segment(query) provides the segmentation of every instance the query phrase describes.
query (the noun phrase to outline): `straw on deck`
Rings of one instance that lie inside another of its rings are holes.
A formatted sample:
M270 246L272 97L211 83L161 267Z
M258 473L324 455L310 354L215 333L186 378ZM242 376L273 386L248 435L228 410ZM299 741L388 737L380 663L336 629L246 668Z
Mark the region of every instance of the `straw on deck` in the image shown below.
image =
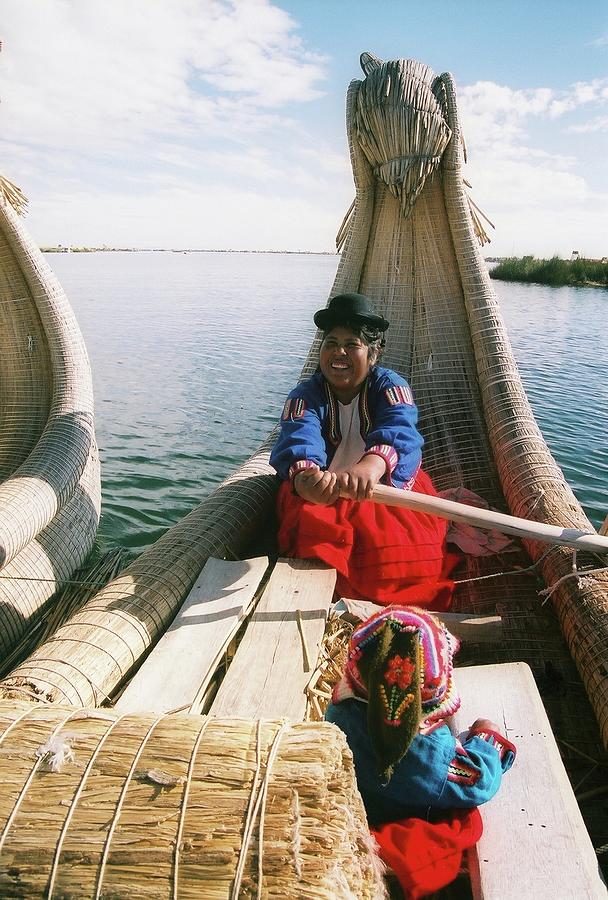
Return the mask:
M193 716L119 716L111 712L5 702L0 704L0 886L1 894L50 898L69 897L232 898L239 896L282 896L288 898L379 900L384 894L378 863L371 848L362 802L357 790L351 755L341 731L326 723L305 723L289 726L273 721L222 720Z

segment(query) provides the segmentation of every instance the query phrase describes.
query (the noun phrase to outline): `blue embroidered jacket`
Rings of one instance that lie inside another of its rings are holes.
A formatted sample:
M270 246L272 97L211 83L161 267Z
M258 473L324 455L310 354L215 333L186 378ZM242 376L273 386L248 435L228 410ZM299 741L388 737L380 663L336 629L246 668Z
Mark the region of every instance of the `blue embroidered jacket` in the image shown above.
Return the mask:
M359 415L365 452L380 455L386 463L386 474L383 478L384 483L398 487L410 487L420 467L423 439L416 428L418 414L409 385L402 377L390 369L373 366L359 394ZM270 463L283 481L293 477L298 471L315 464L324 469L328 468L340 442L338 404L323 374L319 371L292 390L285 404L281 420L281 431L270 457Z
M406 754L395 767L393 775L387 785L383 783L377 773L377 765L367 726L367 705L358 699L348 699L336 704L330 704L325 715L326 720L334 723L344 732L353 755L358 786L371 824L379 824L412 816L428 818L431 810L475 807L491 799L500 787L502 776L513 764L516 752L514 745L498 733L480 730L470 731L463 743L453 735L445 721L435 723L415 736Z

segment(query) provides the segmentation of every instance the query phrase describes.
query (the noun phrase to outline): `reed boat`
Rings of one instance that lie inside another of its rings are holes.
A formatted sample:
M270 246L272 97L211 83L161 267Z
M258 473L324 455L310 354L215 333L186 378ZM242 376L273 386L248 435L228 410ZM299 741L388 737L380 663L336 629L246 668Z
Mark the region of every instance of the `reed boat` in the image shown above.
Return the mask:
M367 833L348 751L336 728L319 721L345 623L327 615L333 587L332 571L309 561L279 560L272 571L276 477L267 463L273 434L261 448L192 511L94 596L0 683L0 773L5 787L0 805L0 881L6 896L319 897L381 897L384 889ZM425 441L424 464L440 492L467 488L500 514L526 521L530 527L510 553L463 556L451 614L472 628L459 676L473 701L502 704L504 722L525 745L518 771L525 777L526 799L501 817L485 865L500 875L497 889L477 873L475 897L605 897L598 867L608 836L605 777L608 741L608 581L600 553L577 547L577 536L595 533L542 438L523 387L480 248L487 237L464 178L465 155L453 79L411 59L383 62L368 52L361 56L364 77L348 87L346 118L356 197L337 234L342 256L330 294L364 292L391 324L383 363L406 376L415 394ZM586 824L581 843L567 844L579 808L557 773L564 760L574 786L585 785L580 805ZM511 695L498 699L497 673L528 665L536 678L517 675ZM315 335L302 374L307 377L316 366L320 336ZM21 456L25 459L45 421L42 410ZM529 892L512 887L525 869ZM484 622L500 619L500 633L484 631ZM565 539L558 544L541 533L545 526ZM509 724L524 708L526 719Z
M0 387L0 661L33 626L58 588L89 557L99 522L101 488L98 453L95 440L91 372L81 332L65 294L34 242L30 239L19 216L27 202L17 187L0 177Z

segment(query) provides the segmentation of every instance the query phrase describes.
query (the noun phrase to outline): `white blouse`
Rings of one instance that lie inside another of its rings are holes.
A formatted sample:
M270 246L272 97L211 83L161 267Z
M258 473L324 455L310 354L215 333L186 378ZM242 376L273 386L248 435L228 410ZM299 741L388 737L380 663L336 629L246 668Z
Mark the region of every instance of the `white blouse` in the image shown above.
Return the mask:
M365 443L361 434L359 410L359 397L357 396L348 404L337 403L339 414L341 441L328 468L332 472L342 472L359 461L365 452Z

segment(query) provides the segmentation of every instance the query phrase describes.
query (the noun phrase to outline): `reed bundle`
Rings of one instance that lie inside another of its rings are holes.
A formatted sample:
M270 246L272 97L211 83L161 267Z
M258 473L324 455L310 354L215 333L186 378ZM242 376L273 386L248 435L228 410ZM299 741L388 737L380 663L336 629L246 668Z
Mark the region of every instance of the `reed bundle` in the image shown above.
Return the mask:
M364 811L356 787L351 755L339 730L326 723L303 723L290 726L274 721L221 720L194 716L121 716L105 711L4 702L0 704L0 778L4 787L0 799L0 891L3 897L136 897L216 899L243 896L302 898L372 898L384 896L378 863L370 847Z
M370 70L358 93L355 120L355 126L359 143L376 176L386 184L393 195L399 200L404 216L408 218L427 179L438 167L451 134L439 103L432 90L433 73L428 67L414 60L399 60L384 63Z
M18 643L0 662L0 676L7 674L30 655L38 646L46 641L72 615L103 585L116 577L122 566L123 549L116 548L91 561L84 567L76 571L65 586L42 612L40 619L29 627ZM4 576L0 571L0 583Z
M44 603L86 558L91 549L99 521L100 505L99 459L95 442L91 372L82 336L68 300L13 208L23 211L20 191L0 178L0 348L0 569L0 658L5 656L31 625Z
M10 204L18 215L23 215L27 208L28 200L19 187L0 174L0 194L5 201Z
M208 557L235 558L251 538L256 526L255 514L268 516L276 487L275 478L269 477L268 453L260 453L222 484L196 508L121 572L119 576L98 591L0 684L0 696L38 695L45 700L87 707L101 704L119 688L145 654L165 630L190 590Z

